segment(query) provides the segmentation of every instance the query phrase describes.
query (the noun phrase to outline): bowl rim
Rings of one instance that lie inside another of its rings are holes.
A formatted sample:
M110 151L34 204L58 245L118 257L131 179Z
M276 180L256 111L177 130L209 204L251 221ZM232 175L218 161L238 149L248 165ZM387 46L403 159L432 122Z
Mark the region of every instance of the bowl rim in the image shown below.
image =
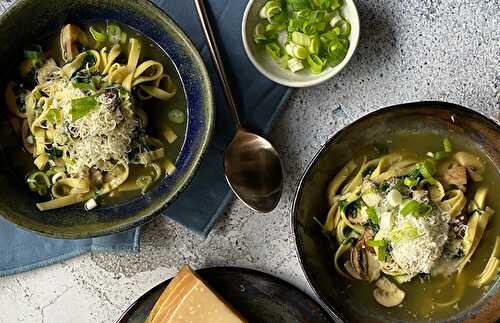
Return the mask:
M315 86L328 81L343 70L351 60L357 50L360 36L360 32L357 33L356 36L351 39L350 48L352 45L353 49L350 53L348 53L341 63L333 68L329 72L328 70L324 71L311 80L299 80L293 81L283 78L277 76L263 67L252 53L250 49L249 42L246 31L247 30L249 13L251 9L257 0L249 0L244 12L241 25L242 41L245 52L247 56L255 68L264 76L274 82L284 86L295 88L303 88ZM346 0L351 2L353 7L353 12L355 16L355 21L350 21L351 25L354 24L360 27L361 26L358 9L354 1L352 0Z
M159 206L144 214L138 218L123 224L109 226L90 231L74 232L67 233L63 232L54 233L31 227L25 226L6 218L0 213L1 218L13 224L18 228L32 232L49 238L66 239L83 239L100 237L115 234L136 228L151 221L158 216L170 206L189 185L193 180L205 157L215 130L215 124L216 114L214 93L211 79L209 75L207 67L200 53L191 39L177 23L177 22L155 3L149 0L136 0L142 5L148 7L155 13L161 24L169 24L192 54L192 58L198 65L206 81L203 85L206 89L206 105L208 113L207 116L206 128L203 132L199 147L194 154L194 158L192 163L186 170L186 174L183 178L181 177L179 185L174 191L170 199L160 201ZM7 8L0 16L0 23L25 4L27 0L19 0ZM173 62L172 63L178 70L178 66ZM134 240L139 239L136 233Z
M475 116L488 124L493 125L500 133L500 124L494 120L476 111L458 104L442 101L417 101L393 105L378 109L367 114L359 118L343 127L331 136L318 150L314 155L303 172L299 180L293 199L291 211L290 223L295 244L295 250L301 269L308 284L314 295L327 312L335 319L346 321L345 315L339 307L326 301L326 298L322 291L314 284L314 280L306 266L303 260L305 256L304 248L299 243L299 236L300 238L298 219L298 210L299 200L304 188L304 181L312 168L316 163L319 157L328 146L329 146L350 127L367 119L392 111L402 110L410 107L429 106L438 109L448 110L447 108L457 109ZM452 319L453 317L447 318Z

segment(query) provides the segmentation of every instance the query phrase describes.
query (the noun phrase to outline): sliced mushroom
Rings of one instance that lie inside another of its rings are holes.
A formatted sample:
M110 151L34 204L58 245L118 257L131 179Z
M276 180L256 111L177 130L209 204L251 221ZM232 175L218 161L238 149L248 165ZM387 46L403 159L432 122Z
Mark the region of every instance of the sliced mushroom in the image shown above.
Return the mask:
M458 152L454 154L454 158L459 164L467 169L467 172L472 179L472 180L477 182L482 180L482 174L484 173L485 167L483 163L481 162L480 158L472 154L465 152Z
M47 60L43 66L38 70L37 75L37 80L39 84L45 83L46 82L53 76L54 72L58 71L59 67L57 66L55 61L52 58Z
M23 121L22 130L22 139L24 148L31 154L33 154L34 150L34 145L33 141L27 120L26 119Z
M393 307L401 304L405 297L405 292L401 290L394 284L388 279L384 277L382 277L374 284L378 287L372 292L374 297L378 303L386 307Z
M71 24L66 24L62 29L60 35L60 43L62 55L64 62L68 62L74 59L79 53L78 46L78 42L84 46L88 47L89 43L88 37L78 26Z
M351 248L350 252L349 259L344 265L346 270L353 278L366 281L371 282L377 279L380 275L380 266L378 261L373 253L369 252L364 244L364 240L360 240L356 245Z

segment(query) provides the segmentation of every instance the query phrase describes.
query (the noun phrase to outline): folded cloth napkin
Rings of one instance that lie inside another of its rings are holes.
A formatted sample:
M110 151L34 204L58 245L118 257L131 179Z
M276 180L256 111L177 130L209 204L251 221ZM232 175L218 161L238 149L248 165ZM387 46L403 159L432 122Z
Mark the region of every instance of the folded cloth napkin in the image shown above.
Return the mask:
M232 195L224 177L223 166L223 152L235 132L228 112L221 86L215 73L195 11L193 1L156 0L155 3L179 24L200 51L208 68L214 87L216 101L217 117L214 137L201 166L189 187L172 205L161 212L165 215L204 237L209 233L231 199ZM232 77L232 83L239 106L241 117L247 127L265 134L269 131L275 118L279 113L292 90L277 85L266 79L252 66L245 53L242 45L240 25L247 0L206 0L208 9L212 16L224 60L229 74L237 72L237 77ZM61 240L44 237L22 230L0 218L0 276L12 274L55 263L81 254L90 250L138 250L140 228L105 237L80 240Z

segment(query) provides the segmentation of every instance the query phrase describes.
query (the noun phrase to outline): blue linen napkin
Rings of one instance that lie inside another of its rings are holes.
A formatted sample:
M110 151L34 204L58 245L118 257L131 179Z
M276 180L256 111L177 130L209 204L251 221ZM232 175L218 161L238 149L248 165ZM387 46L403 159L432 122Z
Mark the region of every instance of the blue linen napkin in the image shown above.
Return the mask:
M233 197L225 179L223 169L223 152L235 132L228 112L223 93L211 61L196 14L192 0L154 0L156 4L178 23L200 51L209 71L214 86L217 114L214 137L201 166L187 190L179 197L173 205L162 211L162 215L167 216L202 236L206 237ZM221 49L236 97L242 119L248 128L264 134L268 133L274 121L290 94L291 90L273 83L265 78L252 66L245 53L241 39L241 22L247 0L206 0L208 9L212 16ZM138 250L140 228L105 237L79 240L61 240L44 237L22 230L0 218L0 277L56 263L92 250Z

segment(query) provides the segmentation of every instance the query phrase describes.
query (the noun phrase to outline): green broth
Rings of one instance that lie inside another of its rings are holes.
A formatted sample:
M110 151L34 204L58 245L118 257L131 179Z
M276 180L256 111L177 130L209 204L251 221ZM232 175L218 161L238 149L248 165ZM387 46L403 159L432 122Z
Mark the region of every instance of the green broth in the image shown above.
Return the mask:
M162 64L165 69L164 73L168 74L177 88L177 94L169 101L163 101L153 98L146 101L136 100L136 105L144 110L148 117L148 125L145 132L162 141L165 148L165 157L159 160L158 164L162 165L168 160L175 162L181 150L185 139L187 122L179 124L169 120L168 114L171 109L178 109L184 113L187 121L187 98L178 71L165 52L152 40L140 32L128 26L116 22L86 21L76 23L81 29L87 32L92 25L100 30L104 30L108 24L118 25L122 30L128 34L128 38L132 37L136 38L141 42L142 48L139 63L149 60L155 60ZM24 179L26 175L36 169L34 165L32 156L23 149L21 144L8 155L15 172L19 178ZM59 30L43 38L39 42L47 56L55 59L60 67L62 64L61 51L59 43ZM117 203L122 203L141 194L139 190L121 192L117 190L108 196L100 197L98 203L102 206L110 206ZM151 173L151 168L145 168L139 165L130 165L130 174L126 183L134 183L138 177ZM163 136L162 131L167 125L175 132L177 139L170 145ZM158 185L162 178L153 184ZM39 200L46 200L48 197L43 197ZM17 75L16 70L10 75ZM119 60L123 60L123 52ZM127 45L125 45L125 54L127 51Z
M467 284L481 273L489 258L495 242L496 237L500 232L500 222L497 215L500 210L500 201L495 198L500 190L499 172L477 146L465 141L459 137L449 133L448 137L452 142L454 151L466 151L478 155L486 165L486 169L483 182L469 186L467 197L471 198L477 187L482 184L490 189L486 204L496 211L490 222L478 248L471 260L457 280L456 274L449 279L440 276L432 277L428 280L415 277L411 282L398 285L406 294L403 304L398 307L386 309L387 317L393 319L425 321L430 320L436 320L448 318L466 309L477 302L490 288L494 283L494 281L485 287L479 288L472 287ZM384 143L390 151L399 151L419 159L426 158L425 153L429 152L442 151L443 135L431 133L401 133L392 137ZM382 307L375 300L372 295L374 287L363 281L352 280L346 294L350 297L358 300L367 306L367 312L372 308L378 308ZM445 303L460 295L460 288L464 288L464 292L460 301L455 305L444 307L436 305L440 303ZM371 146L364 151L368 154L374 150Z

